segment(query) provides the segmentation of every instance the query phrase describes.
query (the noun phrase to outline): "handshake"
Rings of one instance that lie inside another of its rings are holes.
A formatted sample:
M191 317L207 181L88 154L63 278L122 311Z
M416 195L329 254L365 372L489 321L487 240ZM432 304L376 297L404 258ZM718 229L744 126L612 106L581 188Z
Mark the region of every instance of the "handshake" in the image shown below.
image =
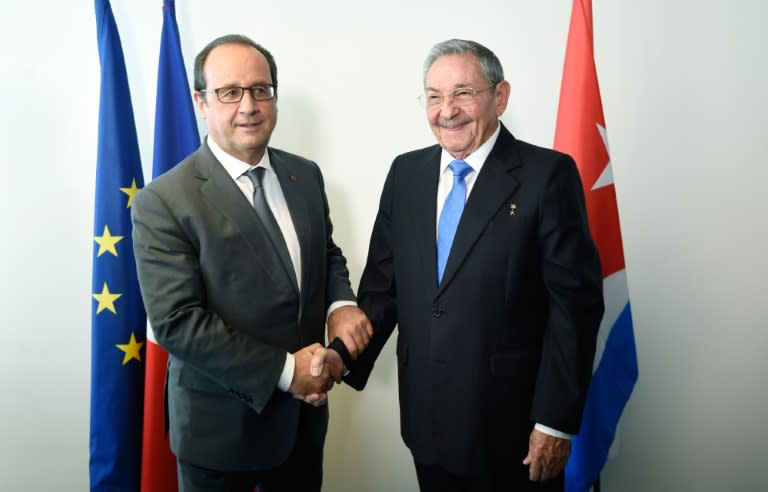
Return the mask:
M339 354L334 350L316 343L301 349L294 353L295 364L293 378L288 391L296 398L315 406L323 406L327 400L327 395L335 383L340 383L345 370L344 364ZM373 334L373 328L364 312L355 306L344 306L333 310L328 319L328 340L331 341L337 337L341 339L352 358L356 359L363 351L370 341Z

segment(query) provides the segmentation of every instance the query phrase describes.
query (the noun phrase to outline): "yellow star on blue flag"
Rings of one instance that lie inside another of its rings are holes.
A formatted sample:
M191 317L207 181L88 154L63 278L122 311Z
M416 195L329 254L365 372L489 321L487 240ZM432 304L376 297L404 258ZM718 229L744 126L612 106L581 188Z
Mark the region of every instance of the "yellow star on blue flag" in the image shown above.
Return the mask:
M126 208L130 208L132 204L134 196L138 192L139 188L137 185L135 177L131 183L130 187L120 187L120 191L127 195L128 197Z
M123 236L112 236L107 225L105 224L103 234L100 236L95 236L94 239L99 245L99 249L97 255L100 256L108 251L110 253L117 258L118 254L116 248L116 244L124 238Z
M116 347L125 353L122 364L124 365L128 363L130 360L134 359L141 362L141 358L140 351L145 342L137 342L134 333L131 333L130 339L127 344L117 344Z
M101 293L94 293L93 298L98 301L98 304L96 314L101 313L105 308L114 314L117 314L114 304L115 301L123 295L119 293L111 293L106 282L105 282L102 289Z

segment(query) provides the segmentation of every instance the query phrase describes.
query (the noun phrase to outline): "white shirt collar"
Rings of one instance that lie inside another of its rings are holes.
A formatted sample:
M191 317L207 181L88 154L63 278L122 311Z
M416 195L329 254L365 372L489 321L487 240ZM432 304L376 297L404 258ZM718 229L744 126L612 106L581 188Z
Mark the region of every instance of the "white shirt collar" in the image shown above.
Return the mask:
M236 180L245 173L257 166L261 166L270 172L274 172L270 162L268 149L265 151L261 160L254 166L240 160L229 154L225 151L208 135L206 139L207 143L213 154L216 157L233 180Z
M481 146L468 156L462 159L470 165L475 173L479 173L481 169L497 140L500 133L501 123L497 121L497 126L494 132ZM447 170L448 166L455 158L448 153L444 148L441 152L440 171L441 175Z

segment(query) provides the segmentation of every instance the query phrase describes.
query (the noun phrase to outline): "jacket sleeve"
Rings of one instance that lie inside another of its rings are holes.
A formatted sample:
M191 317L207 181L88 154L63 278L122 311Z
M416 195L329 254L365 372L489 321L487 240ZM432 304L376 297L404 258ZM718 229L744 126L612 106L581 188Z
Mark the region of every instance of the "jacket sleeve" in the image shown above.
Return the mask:
M316 167L317 171L322 199L325 222L325 236L326 240L325 249L326 275L326 294L325 305L326 311L333 302L340 301L355 301L356 299L349 280L349 274L347 266L347 261L341 249L334 241L332 236L333 230L333 225L330 216L330 212L322 175L318 167Z
M180 224L178 212L171 209L163 198L153 190L146 188L136 195L132 208L134 250L142 296L152 329L158 343L174 357L193 367L201 374L261 412L271 397L285 363L286 351L264 344L238 330L232 329L217 313L207 309L207 292L201 269L199 254L192 239Z
M559 158L546 180L539 207L539 245L541 253L541 269L548 298L548 308L541 362L537 376L531 415L533 421L570 434L578 433L584 402L591 377L597 332L603 313L602 276L598 253L590 235L582 186L574 161L568 155L558 154Z
M361 280L358 292L358 304L371 321L374 331L371 341L357 361L352 362L344 382L361 391L365 386L378 356L392 333L397 322L397 312L394 265L393 260L392 228L391 217L395 178L396 160L390 169L383 188L379 208L371 236L367 261Z

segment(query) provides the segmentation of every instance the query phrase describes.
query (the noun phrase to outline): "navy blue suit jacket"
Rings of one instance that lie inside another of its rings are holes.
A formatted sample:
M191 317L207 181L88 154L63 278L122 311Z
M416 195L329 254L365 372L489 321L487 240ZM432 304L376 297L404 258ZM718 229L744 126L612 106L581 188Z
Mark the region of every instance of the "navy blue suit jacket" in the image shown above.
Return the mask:
M528 437L535 422L569 433L577 433L593 362L596 336L603 312L602 279L598 255L589 232L582 187L575 164L568 155L518 141L502 126L497 142L479 173L462 215L440 286L436 279L436 199L441 149L438 145L397 156L385 181L358 295L360 305L374 325L374 339L358 361L352 363L345 381L357 389L364 387L377 356L397 324L399 333L396 348L398 366L402 437L418 462L438 465L459 476L518 465L527 453Z

